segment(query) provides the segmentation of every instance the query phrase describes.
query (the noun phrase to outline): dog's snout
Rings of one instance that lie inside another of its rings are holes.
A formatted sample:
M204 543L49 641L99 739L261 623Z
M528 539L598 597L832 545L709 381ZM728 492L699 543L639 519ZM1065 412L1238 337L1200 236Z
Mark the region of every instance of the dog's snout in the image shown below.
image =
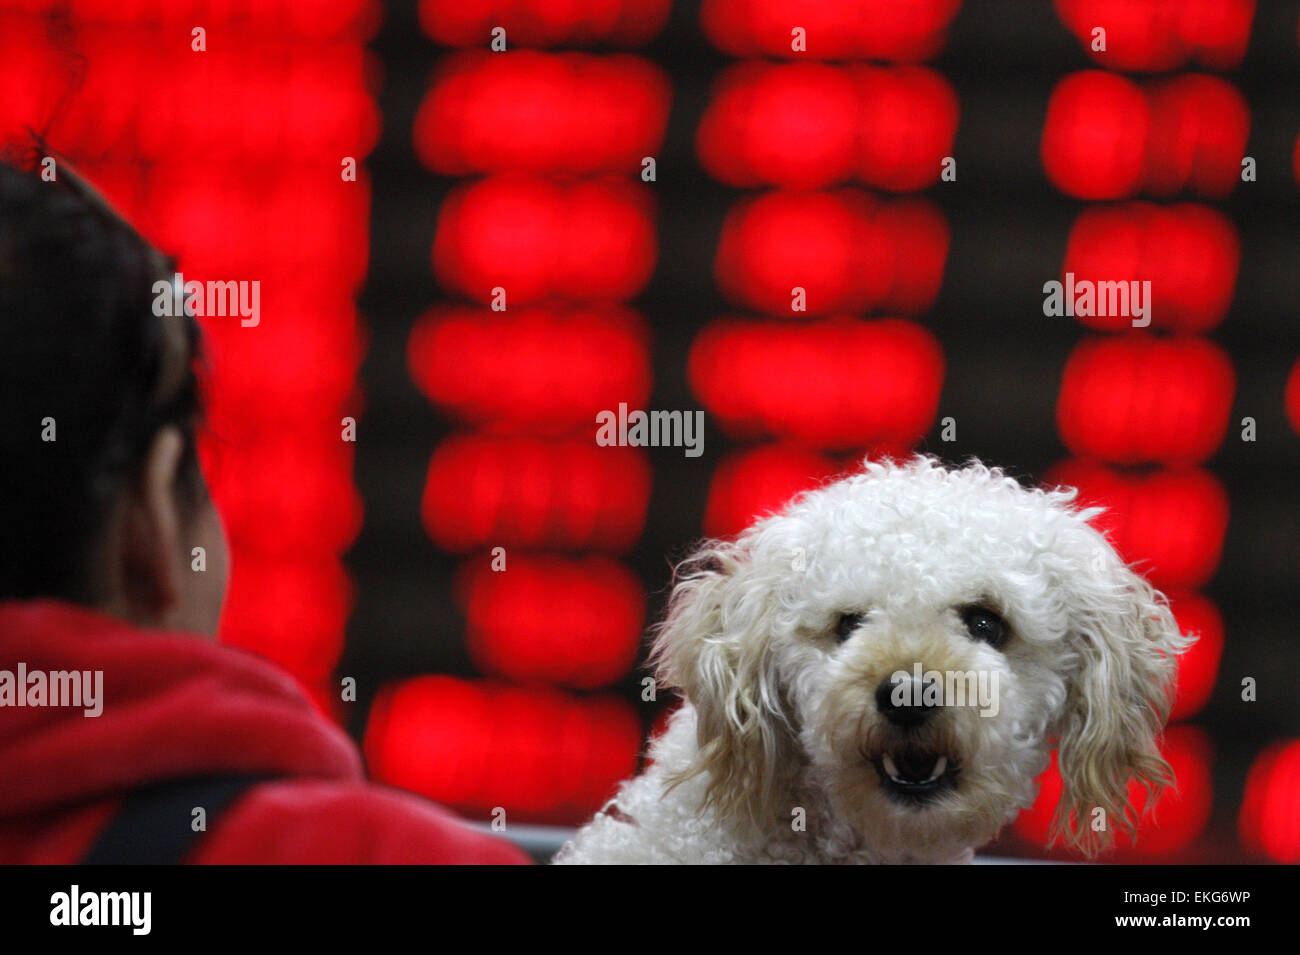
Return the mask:
M925 687L910 677L900 680L888 677L878 685L876 692L876 702L878 710L889 722L901 728L917 726L926 721L938 708L938 704L926 700L931 695L924 692Z

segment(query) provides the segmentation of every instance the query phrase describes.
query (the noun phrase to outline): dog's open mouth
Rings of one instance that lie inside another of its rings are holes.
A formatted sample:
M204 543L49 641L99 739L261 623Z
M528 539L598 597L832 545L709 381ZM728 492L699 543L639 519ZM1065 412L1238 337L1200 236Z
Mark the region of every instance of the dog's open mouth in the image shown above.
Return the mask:
M886 752L871 760L882 781L884 791L898 801L910 805L924 804L943 792L955 789L960 768L958 760L953 756L914 747L908 747L892 753Z

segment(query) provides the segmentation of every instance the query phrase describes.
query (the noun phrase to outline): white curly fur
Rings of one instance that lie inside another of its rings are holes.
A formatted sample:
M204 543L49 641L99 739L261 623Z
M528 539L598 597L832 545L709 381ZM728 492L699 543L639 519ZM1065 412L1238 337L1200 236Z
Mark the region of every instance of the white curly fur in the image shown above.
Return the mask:
M629 782L556 856L556 863L823 863L964 862L1031 801L1054 742L1065 788L1053 831L1090 855L1106 846L1115 828L1133 829L1137 818L1126 792L1133 778L1155 793L1173 781L1157 745L1172 699L1177 655L1185 646L1163 596L1129 568L1088 521L1100 510L1078 510L1073 489L1030 489L979 461L951 470L929 456L902 462L867 463L861 472L798 496L779 513L761 520L733 541L709 541L681 565L652 656L659 682L687 699L651 748L649 768ZM900 729L881 716L874 697L880 681L919 662L925 670L996 673L999 712L982 716L975 706L944 706L920 727ZM877 767L880 755L908 745L948 755L961 764L953 787L919 806L890 795ZM970 636L959 609L978 604L998 612L1011 634L999 650ZM842 644L833 632L843 613L867 614ZM1096 831L1097 806L1107 827Z

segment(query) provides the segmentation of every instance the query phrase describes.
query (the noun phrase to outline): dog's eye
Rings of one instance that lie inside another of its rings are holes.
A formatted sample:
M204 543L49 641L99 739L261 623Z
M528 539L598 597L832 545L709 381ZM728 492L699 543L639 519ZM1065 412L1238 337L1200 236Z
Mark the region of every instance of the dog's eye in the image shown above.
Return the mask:
M860 612L844 613L839 618L835 630L838 641L842 643L861 625L865 618L865 614Z
M999 647L1006 641L1008 628L1004 620L995 613L981 606L971 606L963 609L961 613L965 626L972 637L989 644L995 648Z

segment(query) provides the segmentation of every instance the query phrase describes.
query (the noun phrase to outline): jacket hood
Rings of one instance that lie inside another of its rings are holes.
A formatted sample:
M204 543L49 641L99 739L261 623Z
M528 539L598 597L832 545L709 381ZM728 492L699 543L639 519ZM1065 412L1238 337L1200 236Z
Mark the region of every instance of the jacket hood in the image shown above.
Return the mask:
M142 629L96 611L53 600L0 601L0 816L28 813L117 795L137 786L162 779L229 772L313 776L328 779L362 779L361 759L349 736L318 713L292 676L253 654L193 635ZM79 670L91 695L98 680L101 698L72 706L56 705L49 674Z

